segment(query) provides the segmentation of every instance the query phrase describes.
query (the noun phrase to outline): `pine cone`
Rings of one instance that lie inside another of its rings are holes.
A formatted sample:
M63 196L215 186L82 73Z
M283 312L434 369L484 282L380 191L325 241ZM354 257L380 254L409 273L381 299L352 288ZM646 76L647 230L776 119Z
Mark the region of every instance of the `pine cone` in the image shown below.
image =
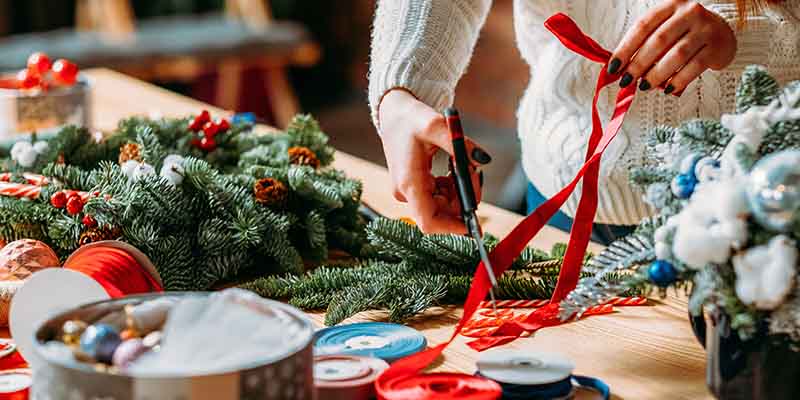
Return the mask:
M263 178L256 181L254 185L254 196L256 201L267 206L278 206L284 204L288 197L288 189L284 183L278 180L271 178Z
M105 240L105 236L101 229L96 228L92 228L85 231L80 235L79 242L79 246L83 246L87 244L93 243L98 241Z
M290 147L288 150L289 159L291 164L312 166L310 167L314 168L318 168L320 163L314 152L308 148L300 146Z
M141 157L139 145L135 143L127 143L120 147L120 152L119 156L118 161L120 165L124 164L126 161L133 160L141 162L142 158Z

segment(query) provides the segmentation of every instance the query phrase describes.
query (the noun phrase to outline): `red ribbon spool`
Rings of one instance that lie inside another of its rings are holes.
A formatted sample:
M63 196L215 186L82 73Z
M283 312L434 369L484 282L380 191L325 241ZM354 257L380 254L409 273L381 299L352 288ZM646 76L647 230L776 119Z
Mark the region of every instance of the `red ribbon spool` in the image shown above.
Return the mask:
M84 246L70 256L64 264L64 268L80 272L88 276L97 282L104 288L111 298L119 298L127 295L157 292L162 292L163 288L154 268L146 256L131 246L123 249L118 241L101 241Z
M548 304L530 313L524 320L506 322L490 336L480 338L468 343L474 349L483 350L512 341L524 334L548 326L562 324L558 314L560 301L577 286L584 255L589 243L598 201L598 187L600 160L604 151L619 131L636 93L636 85L630 85L619 91L613 116L604 134L597 106L598 99L602 89L619 79L619 74L609 75L606 66L612 54L582 32L575 22L563 14L555 14L546 21L545 25L566 47L580 55L603 65L600 71L592 105L592 131L589 139L585 163L571 182L519 223L508 236L499 243L489 256L496 276L500 276L518 256L530 241L566 201L583 179L582 192L556 288ZM474 314L490 289L487 274L483 273L484 266L482 262L477 268L464 308L462 317L448 341L432 348L397 361L379 377L375 385L380 399L413 399L408 385L399 385L395 382L411 382L421 385L429 378L418 374L436 359L459 333ZM453 379L468 380L471 376L451 373Z

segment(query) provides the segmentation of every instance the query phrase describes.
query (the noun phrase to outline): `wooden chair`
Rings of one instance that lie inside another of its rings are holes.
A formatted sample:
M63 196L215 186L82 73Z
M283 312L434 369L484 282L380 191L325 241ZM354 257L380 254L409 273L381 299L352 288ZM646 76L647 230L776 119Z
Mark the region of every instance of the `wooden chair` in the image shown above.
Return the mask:
M226 0L224 13L218 14L154 18L136 21L129 0L76 0L76 29L13 36L0 40L0 70L11 70L20 68L31 51L38 50L73 60L83 68L95 66L110 67L145 80L190 82L216 72L218 76L214 102L222 108L236 110L242 89L242 70L255 67L264 71L265 90L269 107L277 125L284 126L299 109L297 100L286 76L286 68L291 65L308 66L317 62L320 54L318 47L304 27L296 23L273 20L268 0Z

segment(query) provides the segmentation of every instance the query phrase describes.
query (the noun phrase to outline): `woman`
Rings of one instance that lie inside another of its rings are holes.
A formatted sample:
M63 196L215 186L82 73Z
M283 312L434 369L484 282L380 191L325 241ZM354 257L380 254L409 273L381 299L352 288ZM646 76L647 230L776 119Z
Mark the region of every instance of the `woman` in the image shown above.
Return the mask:
M597 65L567 50L543 26L544 19L560 11L572 17L583 30L606 48L615 49L608 68L613 73L621 73L620 86L637 85L640 91L622 130L603 157L595 231L596 239L609 241L624 227L635 224L651 213L640 192L628 184L628 169L643 158L643 133L653 126L664 124L675 125L687 119L699 117L716 118L733 108L735 89L744 66L761 63L782 83L800 78L800 34L791 17L796 0L613 0L515 0L514 24L520 51L531 67L531 79L518 111L523 166L531 183L528 204L534 208L569 182L583 163L591 124L590 107L597 75ZM373 37L369 97L374 122L380 133L397 200L408 202L419 228L427 232L463 232L457 201L438 193L431 171L431 157L439 150L452 151L441 110L452 103L455 85L465 70L481 26L490 8L491 0L381 0L377 9ZM604 121L610 116L618 88L603 91L598 106ZM489 162L492 157L473 143L469 143L475 167ZM575 194L561 210L572 216L579 200ZM568 229L569 218L559 214L550 222Z

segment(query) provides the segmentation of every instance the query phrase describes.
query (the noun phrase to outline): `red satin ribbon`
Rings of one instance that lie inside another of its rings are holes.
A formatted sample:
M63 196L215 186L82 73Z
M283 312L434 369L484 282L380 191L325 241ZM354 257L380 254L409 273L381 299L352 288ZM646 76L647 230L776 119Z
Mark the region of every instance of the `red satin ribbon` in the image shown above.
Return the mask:
M563 14L557 14L546 20L545 25L566 47L580 55L603 65L599 75L592 105L592 131L589 139L585 163L570 183L519 223L508 236L499 243L489 256L496 276L500 276L512 263L530 241L569 198L579 182L583 180L582 193L572 227L569 242L555 290L549 304L532 312L521 322L512 321L504 324L490 337L484 337L468 343L473 349L482 350L512 341L524 333L560 324L558 304L577 285L584 255L589 243L598 201L598 187L600 160L603 153L618 132L631 105L636 91L635 84L619 90L613 115L604 134L597 106L601 90L618 79L619 75L607 74L607 66L611 53L583 33L573 20ZM398 383L408 379L425 379L416 375L433 362L459 333L475 312L488 293L490 285L482 262L476 270L470 291L464 305L463 314L449 341L397 361L376 380L376 389L380 399L407 399Z
M163 291L163 287L158 282L144 267L140 266L134 257L125 250L113 247L95 246L84 250L71 259L63 268L74 270L86 274L100 284L113 299L133 294L159 292Z

